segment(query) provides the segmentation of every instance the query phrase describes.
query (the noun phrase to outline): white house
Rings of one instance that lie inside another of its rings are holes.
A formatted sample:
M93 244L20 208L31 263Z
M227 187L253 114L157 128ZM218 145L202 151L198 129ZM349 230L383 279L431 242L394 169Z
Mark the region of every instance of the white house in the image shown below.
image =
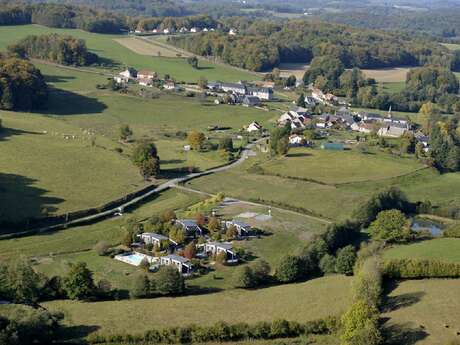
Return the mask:
M193 270L193 266L191 262L186 258L176 255L173 254L161 257L160 258L160 265L165 266L172 266L177 268L180 273L186 275L190 274Z
M237 34L237 30L232 28L233 29L230 29L228 34L232 36L238 35Z
M175 83L171 81L168 81L164 83L164 86L163 84L164 89L169 90L175 90L176 88L176 87Z
M225 222L225 226L227 229L232 226L234 226L236 229L238 233L238 236L243 237L248 236L251 234L252 230L251 226L248 224L244 222L236 220L230 220L232 221L227 221Z
M140 86L151 87L153 87L153 80L151 79L146 78L142 79L138 79L138 82Z
M165 34L169 34L170 33L170 29L167 28L163 30L164 35Z
M385 137L398 138L402 136L408 131L408 127L406 124L394 123L390 122L392 123L386 123L383 127L378 130L377 134L382 137Z
M232 244L227 242L210 242L203 245L205 253L209 255L216 255L216 256L222 253L225 253L225 259L227 263L237 263L238 261L238 257L232 247Z
M203 32L208 32L209 31L208 28L205 27L203 30Z
M160 248L162 242L170 241L169 238L163 235L154 233L144 233L137 235L142 241L143 243L148 244L153 244L155 247Z
M251 123L246 129L247 132L256 132L261 130L262 128L262 126L256 122L255 121Z
M273 89L269 88L257 88L249 87L251 88L247 88L247 93L250 95L258 97L261 99L266 100L272 100L273 98Z
M153 33L155 34L159 32L158 31L157 29L153 29L152 32Z
M192 27L190 30L191 33L197 33L199 29L195 27Z
M186 33L188 31L187 28L183 27L178 31L181 33Z
M137 77L137 71L133 68L129 68L119 73L119 76L128 79L133 79Z
M304 137L296 134L294 134L289 136L289 145L293 147L304 146L306 141Z
M157 76L157 75L154 71L141 70L137 72L137 79L150 79L152 80L156 78Z

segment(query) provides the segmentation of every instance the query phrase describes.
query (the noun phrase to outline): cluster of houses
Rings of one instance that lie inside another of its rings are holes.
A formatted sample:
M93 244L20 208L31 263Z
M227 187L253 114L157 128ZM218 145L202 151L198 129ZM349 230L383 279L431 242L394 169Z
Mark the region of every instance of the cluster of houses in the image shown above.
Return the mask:
M230 97L229 101L233 104L241 104L245 106L259 106L262 100L266 101L270 101L274 99L273 92L273 87L261 87L248 85L241 81L238 83L232 83L210 82L207 84L207 88L212 91L218 93L224 93ZM221 102L217 100L217 102Z
M171 266L175 267L184 275L188 275L192 273L194 269L193 265L190 259L177 254L183 247L169 237L156 233L146 232L138 235L138 242L133 243L134 253L128 253L115 256L115 259L127 263L138 266L144 261L149 262L151 270L155 270L160 266ZM212 241L204 235L204 232L195 220L185 219L176 219L173 224L182 227L187 239L194 239L200 237L204 237L207 241L197 246L197 251L196 258L200 259L224 255L225 262L231 264L237 263L239 258L231 242L220 242ZM233 226L236 230L238 239L243 239L252 236L253 232L251 226L241 221L235 220L228 220L222 222L223 229L227 229ZM143 248L148 245L158 249L163 249L165 255L155 257L136 251L136 248ZM136 261L131 259L132 255L136 257Z
M209 32L213 32L217 29L210 27L206 27L202 28L198 27L194 27L188 28L184 26L179 29L173 27L169 28L155 28L151 30L142 30L138 29L130 32L131 34L142 35L146 35L150 34L157 35L166 35L179 33L182 34L192 33ZM228 35L234 36L237 35L237 30L233 28L228 30Z
M153 87L155 81L159 80L158 74L154 71L142 70L138 71L133 68L127 68L127 69L114 76L114 80L121 85L125 85L131 82L137 82L140 86L149 87ZM167 80L163 82L163 88L167 90L177 90L177 85L173 81Z

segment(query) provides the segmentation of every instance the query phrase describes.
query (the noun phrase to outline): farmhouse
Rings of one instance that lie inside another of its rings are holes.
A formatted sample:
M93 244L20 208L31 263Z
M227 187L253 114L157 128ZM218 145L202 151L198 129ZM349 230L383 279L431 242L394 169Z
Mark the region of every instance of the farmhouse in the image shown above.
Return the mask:
M253 96L245 96L242 102L243 106L249 107L252 106L256 106L260 105L260 101L259 97Z
M151 71L143 70L141 70L137 72L137 78L138 80L147 79L153 80L157 78L157 74L155 72Z
M191 274L193 270L193 266L191 262L187 259L177 255L171 254L166 256L160 257L160 265L165 266L173 266L177 268L179 272L185 275Z
M244 84L236 83L220 83L222 84L218 84L218 89L219 89L225 92L231 92L242 95L245 95L247 90L246 91L246 87Z
M132 79L137 77L137 70L136 70L133 68L129 68L124 71L119 73L119 76L123 77L127 79Z
M273 100L273 90L270 88L264 88L250 87L246 86L243 82L235 83L227 83L213 82L209 82L207 85L208 88L215 91L219 91L236 94L237 95L245 95L254 96L264 100Z
M256 122L255 121L251 123L246 129L247 132L256 132L261 130L262 128L262 126Z
M227 221L225 222L225 226L227 229L232 226L234 226L236 228L239 237L243 237L250 236L252 232L252 229L250 225L241 221L235 220L230 220L232 221Z
M153 87L153 80L148 78L139 79L138 77L138 82L140 86L151 87Z
M187 236L193 237L197 236L201 236L203 232L195 220L185 219L177 219L179 220L175 220L175 224L180 225L185 232L186 232Z
M291 127L291 129L304 129L305 127L306 119L307 121L306 115L302 115L302 113L299 113L291 110L281 115L279 119L277 121L278 126L284 126L288 123L290 123Z
M232 244L227 242L210 242L203 245L204 246L204 250L208 255L209 256L216 256L222 253L225 253L225 259L227 263L237 263L238 261L238 256L233 249Z

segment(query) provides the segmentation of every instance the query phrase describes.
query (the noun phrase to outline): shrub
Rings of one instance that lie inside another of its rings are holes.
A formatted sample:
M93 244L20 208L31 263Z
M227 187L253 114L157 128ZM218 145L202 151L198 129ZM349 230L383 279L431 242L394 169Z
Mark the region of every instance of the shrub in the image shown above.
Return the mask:
M354 247L350 245L338 250L337 254L336 265L336 271L343 274L350 275L353 273L353 267L355 263L356 259L356 252Z
M252 269L255 282L256 285L261 285L267 283L270 279L270 273L271 269L269 263L264 260L256 260L252 265Z
M319 267L323 273L324 274L336 273L336 260L334 256L327 254L321 258L319 265Z
M433 278L456 278L460 277L460 264L444 262L436 260L412 259L393 259L384 261L382 272L385 276L391 279L410 279Z
M296 281L300 279L302 274L302 260L298 257L289 255L282 258L276 270L275 276L279 281L283 283L287 283Z
M460 222L456 222L448 227L444 230L443 235L445 237L456 238L460 238Z
M240 266L233 274L233 282L235 287L238 288L250 288L255 286L256 284L256 279L255 279L253 270L250 267L246 266Z
M132 281L132 287L130 291L130 296L133 298L143 298L150 297L152 292L153 289L154 291L154 284L149 279L146 275L136 275Z
M370 233L373 239L384 240L390 242L400 242L407 241L410 237L411 233L409 224L404 214L398 210L394 209L380 212L377 216L376 220L372 222L369 228Z
M109 246L107 242L105 241L100 241L95 245L94 249L99 256L104 256L109 254Z
M373 306L367 304L363 301L356 301L342 317L342 333L341 338L344 345L379 345L382 339L378 327L378 320L379 314L377 309Z
M355 278L353 282L353 291L355 300L361 300L368 304L377 307L381 304L382 286L382 273L380 269L380 265L379 260L375 257L370 257L362 263L361 267L355 275Z

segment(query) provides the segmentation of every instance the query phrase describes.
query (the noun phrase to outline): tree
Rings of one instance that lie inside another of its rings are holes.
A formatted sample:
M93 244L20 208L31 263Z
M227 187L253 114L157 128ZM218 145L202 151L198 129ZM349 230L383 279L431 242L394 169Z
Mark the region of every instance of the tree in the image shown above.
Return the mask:
M195 258L197 250L196 249L196 245L192 240L184 249L184 257L190 260L194 258Z
M324 274L336 273L336 260L333 255L327 254L326 253L321 259L319 263L319 267L323 273Z
M6 274L2 280L6 280L5 288L7 296L17 303L33 303L37 302L40 296L41 280L39 276L32 268L28 262L23 258L19 258L10 263L4 270L2 274Z
M186 236L185 230L180 227L177 227L175 226L171 228L169 234L170 239L179 244L180 244L184 243Z
M126 124L121 126L119 131L120 135L120 139L123 141L127 141L133 134L132 130L130 129L129 125Z
M253 276L256 285L260 285L264 284L268 282L270 278L270 273L271 269L269 263L264 260L256 260L252 265Z
M283 257L279 263L276 269L275 275L278 280L283 283L287 283L296 281L301 278L302 271L301 267L302 263L299 257L294 256L290 255L286 255L288 256Z
M233 150L233 141L231 137L226 137L219 139L219 141L218 150L223 150L228 152L232 152Z
M151 158L142 162L139 169L140 169L140 174L145 178L143 179L147 179L150 177L155 177L159 175L160 171L160 159L158 158Z
M132 159L135 165L139 168L141 175L145 178L152 176L157 176L160 171L160 159L158 155L156 145L152 142L141 142L134 148Z
M166 211L160 215L160 221L164 223L170 222L173 220L177 219L175 212L173 210L170 210Z
M372 238L376 240L384 240L390 242L398 242L407 241L410 237L410 228L405 216L401 211L393 209L394 210L389 210L380 212L377 216L376 220L372 222L369 228L370 233Z
M251 268L246 265L238 268L237 268L233 274L233 278L234 286L237 288L250 288L255 286L255 280L253 272Z
M216 232L218 232L220 229L220 223L218 218L216 217L210 217L208 221L208 226L207 224L208 229L211 233Z
M177 295L183 293L185 289L184 279L179 271L175 267L169 266L161 266L158 272L156 273L155 278L156 291L162 295Z
M296 79L295 75L291 75L287 78L286 78L285 82L285 86L288 87L292 87L296 86L297 79Z
M198 151L201 150L206 139L205 135L203 133L196 131L190 131L187 136L187 140L190 145L192 148L193 149Z
M356 259L356 252L355 248L351 245L349 245L345 247L338 250L337 254L336 265L336 271L343 274L347 275L351 275L353 272L353 267L355 263Z
M356 301L351 307L342 317L341 322L343 331L341 337L344 345L377 345L381 343L382 339L378 326L378 322L379 314L375 307L367 304L363 301Z
M198 81L198 85L202 90L203 88L203 90L207 88L208 82L208 81L205 77L201 76Z
M151 286L152 284L147 275L143 274L143 275L136 275L132 281L132 287L130 290L130 296L133 298L143 298L150 297L153 290Z
M68 296L71 299L84 300L88 300L92 299L95 295L96 289L93 278L93 274L87 267L86 263L81 262L74 264L70 264L70 269L64 281L64 286Z
M195 56L194 56L187 58L187 60L188 64L192 66L193 67L191 68L198 69L198 58Z
M419 115L418 118L423 130L426 134L430 134L434 123L439 119L440 115L439 111L436 107L432 102L427 102L422 105L419 111Z
M238 235L238 233L237 229L233 224L226 229L225 236L227 240L231 240L235 239Z
M298 98L296 104L296 105L300 107L304 107L305 109L306 105L305 100L305 96L303 92Z

